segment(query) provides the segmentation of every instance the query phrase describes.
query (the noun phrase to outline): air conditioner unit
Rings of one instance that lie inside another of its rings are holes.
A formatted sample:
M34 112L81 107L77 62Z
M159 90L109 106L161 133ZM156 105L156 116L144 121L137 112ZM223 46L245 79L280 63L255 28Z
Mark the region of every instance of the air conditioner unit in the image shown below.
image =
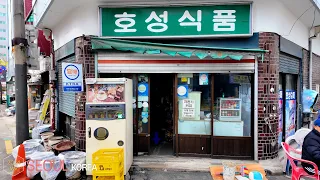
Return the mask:
M39 59L38 60L40 53L40 48L36 45L38 44L30 43L28 49L28 54L27 58L28 68L31 70L40 70L40 66Z
M26 39L27 39L29 44L36 40L38 37L38 31L33 25L27 24L25 25L25 29Z

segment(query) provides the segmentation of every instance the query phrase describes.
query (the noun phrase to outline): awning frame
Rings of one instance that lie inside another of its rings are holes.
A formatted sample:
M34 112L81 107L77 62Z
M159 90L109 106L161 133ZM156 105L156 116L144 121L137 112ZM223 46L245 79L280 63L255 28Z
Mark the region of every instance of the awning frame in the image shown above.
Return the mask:
M109 50L130 51L142 54L158 54L163 53L173 57L177 55L177 54L181 56L190 58L193 55L197 56L199 59L203 59L209 56L215 59L224 59L228 58L234 60L241 60L244 55L250 55L260 57L263 62L264 58L264 54L270 51L267 50L257 49L231 48L216 47L202 46L192 46L169 44L155 43L124 40L104 38L102 37L92 37L91 42L92 50Z

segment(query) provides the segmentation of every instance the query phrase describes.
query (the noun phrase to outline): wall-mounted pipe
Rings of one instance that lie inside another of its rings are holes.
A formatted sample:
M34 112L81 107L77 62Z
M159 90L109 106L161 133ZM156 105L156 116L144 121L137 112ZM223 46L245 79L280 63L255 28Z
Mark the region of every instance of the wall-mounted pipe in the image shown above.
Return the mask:
M310 29L309 46L309 89L312 89L312 69L313 53L312 40L316 38L320 35L320 26L315 26ZM313 30L313 34L311 34L311 30Z
M310 37L309 40L309 89L312 89L312 58L313 54L312 49L312 41L313 37Z

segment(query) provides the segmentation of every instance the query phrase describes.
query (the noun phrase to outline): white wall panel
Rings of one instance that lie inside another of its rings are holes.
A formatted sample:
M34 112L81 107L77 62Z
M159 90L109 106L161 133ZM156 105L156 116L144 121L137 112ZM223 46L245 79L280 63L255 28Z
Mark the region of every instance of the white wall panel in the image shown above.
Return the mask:
M253 28L254 32L272 32L276 33L306 49L308 49L309 28L299 20L296 23L292 29L292 27L298 17L295 16L281 1L277 0L254 0L253 7ZM76 37L83 35L99 35L99 28L98 5L103 5L93 0L92 3L83 3L79 5L73 10L68 13L58 25L53 28L53 33L55 40L55 49L60 47L69 41ZM314 49L314 53L320 55L320 38L313 41ZM236 1L241 1L239 0L233 0Z

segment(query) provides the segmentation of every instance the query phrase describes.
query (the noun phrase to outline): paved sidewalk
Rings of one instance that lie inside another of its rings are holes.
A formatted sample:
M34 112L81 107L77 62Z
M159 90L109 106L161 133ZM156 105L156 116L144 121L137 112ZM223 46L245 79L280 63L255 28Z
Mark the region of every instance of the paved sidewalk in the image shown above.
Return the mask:
M4 105L0 105L0 179L3 180L7 180L11 179L11 174L8 173L3 170L8 168L9 167L7 161L4 161L5 158L9 156L6 151L5 141L7 141L7 143L11 143L13 148L15 147L15 133L16 129L15 123L16 125L15 119L16 121L15 116L11 116L9 117L5 116L4 109L5 111L5 107ZM12 159L10 160L13 160L13 158L11 155Z
M131 180L212 180L212 178L209 172L182 172L168 171L148 170L145 171L141 170L136 170L138 171L134 171L132 177L131 175ZM268 179L271 180L290 180L290 178L283 176L269 176Z

